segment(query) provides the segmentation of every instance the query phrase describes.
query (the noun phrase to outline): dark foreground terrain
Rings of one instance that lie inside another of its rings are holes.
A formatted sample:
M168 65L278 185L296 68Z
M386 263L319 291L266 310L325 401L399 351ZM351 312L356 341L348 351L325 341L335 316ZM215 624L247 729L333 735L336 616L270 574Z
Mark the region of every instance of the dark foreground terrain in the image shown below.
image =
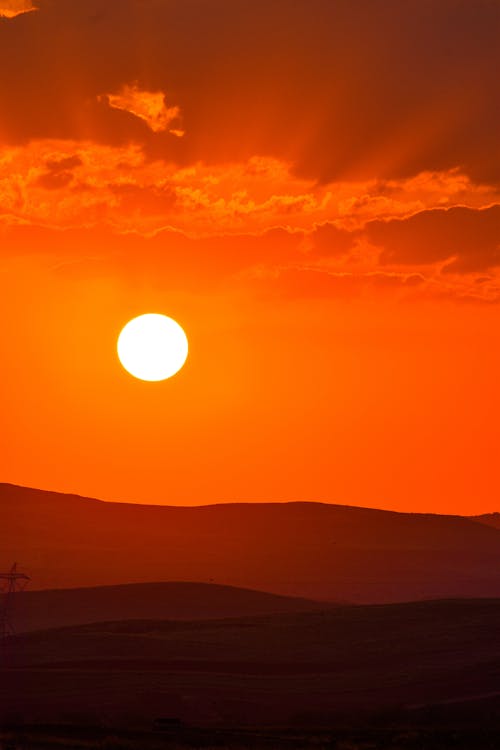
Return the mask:
M344 726L325 729L267 729L175 727L166 730L138 731L92 727L83 727L36 725L0 731L0 749L5 750L130 750L178 750L185 748L209 750L219 748L234 750L258 749L323 750L499 750L500 730L488 727L479 729L434 726L430 720L425 727L398 726L372 727L363 726L351 727Z
M204 747L328 747L346 750L377 748L499 748L500 739L500 600L452 600L376 606L347 606L315 612L201 621L121 621L27 633L11 638L0 684L0 701L5 747L98 747L117 748Z

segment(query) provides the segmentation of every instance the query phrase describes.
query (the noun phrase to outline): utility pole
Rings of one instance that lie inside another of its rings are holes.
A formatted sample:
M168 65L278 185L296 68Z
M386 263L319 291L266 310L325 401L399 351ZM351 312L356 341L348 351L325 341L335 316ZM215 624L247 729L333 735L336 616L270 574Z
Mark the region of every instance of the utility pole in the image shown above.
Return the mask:
M1 594L0 611L0 643L3 645L7 637L14 632L10 614L14 596L16 592L22 591L30 580L31 578L17 569L17 563L14 563L11 568L7 573L0 573L0 590Z

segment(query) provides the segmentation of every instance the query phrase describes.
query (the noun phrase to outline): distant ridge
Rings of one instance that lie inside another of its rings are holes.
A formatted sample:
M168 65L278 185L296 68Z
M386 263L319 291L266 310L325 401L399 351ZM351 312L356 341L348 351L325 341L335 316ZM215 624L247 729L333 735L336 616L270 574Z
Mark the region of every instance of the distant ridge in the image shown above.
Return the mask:
M28 591L18 594L13 612L13 623L16 633L85 624L123 620L204 620L305 612L324 610L329 605L299 598L287 597L248 589L194 582L158 582L82 588Z
M16 560L32 575L31 589L64 588L158 581L189 581L210 582L320 600L366 603L450 597L500 596L500 530L476 519L453 516L397 512L317 503L239 503L192 507L154 506L114 503L2 484L0 488L0 565L4 567Z

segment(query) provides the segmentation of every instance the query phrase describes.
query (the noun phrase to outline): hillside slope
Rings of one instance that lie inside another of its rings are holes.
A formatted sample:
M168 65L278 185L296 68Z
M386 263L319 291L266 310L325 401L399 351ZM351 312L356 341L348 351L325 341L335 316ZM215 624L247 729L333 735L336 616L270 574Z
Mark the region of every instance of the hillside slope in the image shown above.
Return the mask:
M213 584L181 582L147 583L83 588L36 591L25 591L17 595L12 611L11 621L16 633L88 623L125 620L155 620L159 619L186 620L211 619L310 611L324 609L324 604L304 599L280 596L263 592Z
M401 513L315 503L253 504L230 504L195 507L150 506L112 503L0 484L0 565L5 568L15 559L32 575L31 588L79 587L163 580L213 582L297 596L334 601L371 602L399 601L438 597L473 596L496 596L500 594L500 530L457 516Z
M473 517L473 520L491 526L495 528L500 529L500 513L497 512L493 513L485 514Z

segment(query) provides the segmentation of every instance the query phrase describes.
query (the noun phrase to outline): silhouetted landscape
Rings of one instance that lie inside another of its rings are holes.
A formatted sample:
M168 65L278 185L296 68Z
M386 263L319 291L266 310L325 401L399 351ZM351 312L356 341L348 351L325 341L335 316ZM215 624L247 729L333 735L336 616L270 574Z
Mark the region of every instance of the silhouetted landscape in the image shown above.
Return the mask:
M22 718L25 732L46 726L98 728L105 733L115 727L144 734L143 747L163 721L179 742L190 738L195 747L210 743L209 737L231 735L257 745L262 734L298 732L304 746L309 746L308 731L320 732L327 746L344 747L326 742L335 727L339 730L375 728L382 736L391 737L388 727L399 736L410 726L409 743L394 746L411 748L416 737L449 732L450 725L467 738L476 721L482 721L487 742L499 730L500 600L452 600L391 605L347 606L321 611L199 621L139 620L102 623L18 635L9 642L8 663L0 693L4 725L8 726ZM476 733L474 747L492 747Z
M434 747L493 748L500 735L500 532L495 523L497 514L473 518L401 513L312 503L215 505L186 508L119 504L0 484L0 511L10 535L2 537L2 567L17 558L32 578L28 590L15 594L9 618L14 634L5 641L0 702L4 741L16 747L109 747L123 748L190 747L270 747L407 748Z
M152 506L114 503L0 484L0 508L8 533L0 551L3 568L18 558L32 574L30 589L70 588L157 581L197 581L255 589L285 595L332 602L375 603L454 597L492 597L500 595L500 530L474 519L457 516L394 512L317 503L241 503L194 507Z

